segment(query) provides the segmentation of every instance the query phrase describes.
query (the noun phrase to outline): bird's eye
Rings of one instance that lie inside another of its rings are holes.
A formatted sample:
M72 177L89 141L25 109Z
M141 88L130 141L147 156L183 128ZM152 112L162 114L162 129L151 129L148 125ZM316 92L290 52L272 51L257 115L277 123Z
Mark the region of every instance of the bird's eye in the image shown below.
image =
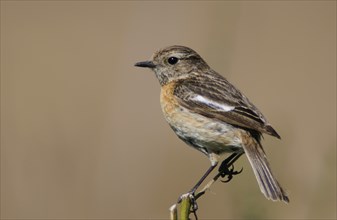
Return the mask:
M176 64L178 62L178 58L176 57L169 57L168 59L168 63L172 65Z

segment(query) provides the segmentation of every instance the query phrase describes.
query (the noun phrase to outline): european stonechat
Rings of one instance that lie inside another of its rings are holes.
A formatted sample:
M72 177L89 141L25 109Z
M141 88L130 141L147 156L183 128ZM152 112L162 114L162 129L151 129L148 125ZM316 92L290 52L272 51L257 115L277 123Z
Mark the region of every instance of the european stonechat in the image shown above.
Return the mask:
M161 88L160 103L166 120L179 138L189 145L207 155L211 162L211 166L194 187L192 188L191 193L193 194L207 176L217 165L222 154L227 153L232 153L231 158L224 160L233 162L237 159L244 153L246 154L256 177L260 189L267 199L275 201L279 201L289 202L288 197L272 173L261 143L262 132L281 139L279 135L268 122L261 112L249 101L247 97L222 76L208 66L206 62L193 50L187 47L181 46L171 46L160 50L155 53L150 61L138 62L134 66L151 68L160 82Z

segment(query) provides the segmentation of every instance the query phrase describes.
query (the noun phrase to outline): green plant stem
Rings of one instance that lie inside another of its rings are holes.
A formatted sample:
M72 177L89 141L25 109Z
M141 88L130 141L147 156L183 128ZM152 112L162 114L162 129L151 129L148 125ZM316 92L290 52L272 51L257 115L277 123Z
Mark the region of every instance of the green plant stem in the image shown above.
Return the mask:
M181 207L180 210L180 220L189 220L189 218L191 207L191 200L190 195L189 193L182 195L182 199L180 207Z

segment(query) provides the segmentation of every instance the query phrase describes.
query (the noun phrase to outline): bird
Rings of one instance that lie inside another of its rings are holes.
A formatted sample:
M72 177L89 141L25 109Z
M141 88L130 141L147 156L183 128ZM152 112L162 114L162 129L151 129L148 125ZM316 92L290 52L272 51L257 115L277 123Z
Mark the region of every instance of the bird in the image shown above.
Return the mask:
M165 119L178 137L188 145L200 151L209 158L211 165L203 176L190 191L192 195L219 163L222 155L231 153L231 156L224 160L220 166L219 171L231 177L239 172L230 170L228 166L233 163L242 155L246 155L254 173L259 187L265 197L273 201L289 202L288 196L272 173L266 154L261 143L263 133L281 139L280 136L257 107L238 89L223 76L212 69L197 52L186 46L174 45L157 50L149 60L135 63L136 67L148 68L153 71L161 86L160 103Z

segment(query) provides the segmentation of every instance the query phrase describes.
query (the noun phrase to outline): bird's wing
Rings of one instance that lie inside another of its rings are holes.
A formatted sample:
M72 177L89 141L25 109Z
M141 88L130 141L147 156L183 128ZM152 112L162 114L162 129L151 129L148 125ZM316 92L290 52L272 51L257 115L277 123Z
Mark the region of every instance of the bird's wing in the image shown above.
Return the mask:
M207 74L202 77L197 76L182 80L177 82L177 85L174 91L174 94L180 104L186 108L196 113L222 121L243 128L260 133L265 133L280 138L280 137L267 121L260 111L238 90L224 78L220 75L214 72L211 74Z

